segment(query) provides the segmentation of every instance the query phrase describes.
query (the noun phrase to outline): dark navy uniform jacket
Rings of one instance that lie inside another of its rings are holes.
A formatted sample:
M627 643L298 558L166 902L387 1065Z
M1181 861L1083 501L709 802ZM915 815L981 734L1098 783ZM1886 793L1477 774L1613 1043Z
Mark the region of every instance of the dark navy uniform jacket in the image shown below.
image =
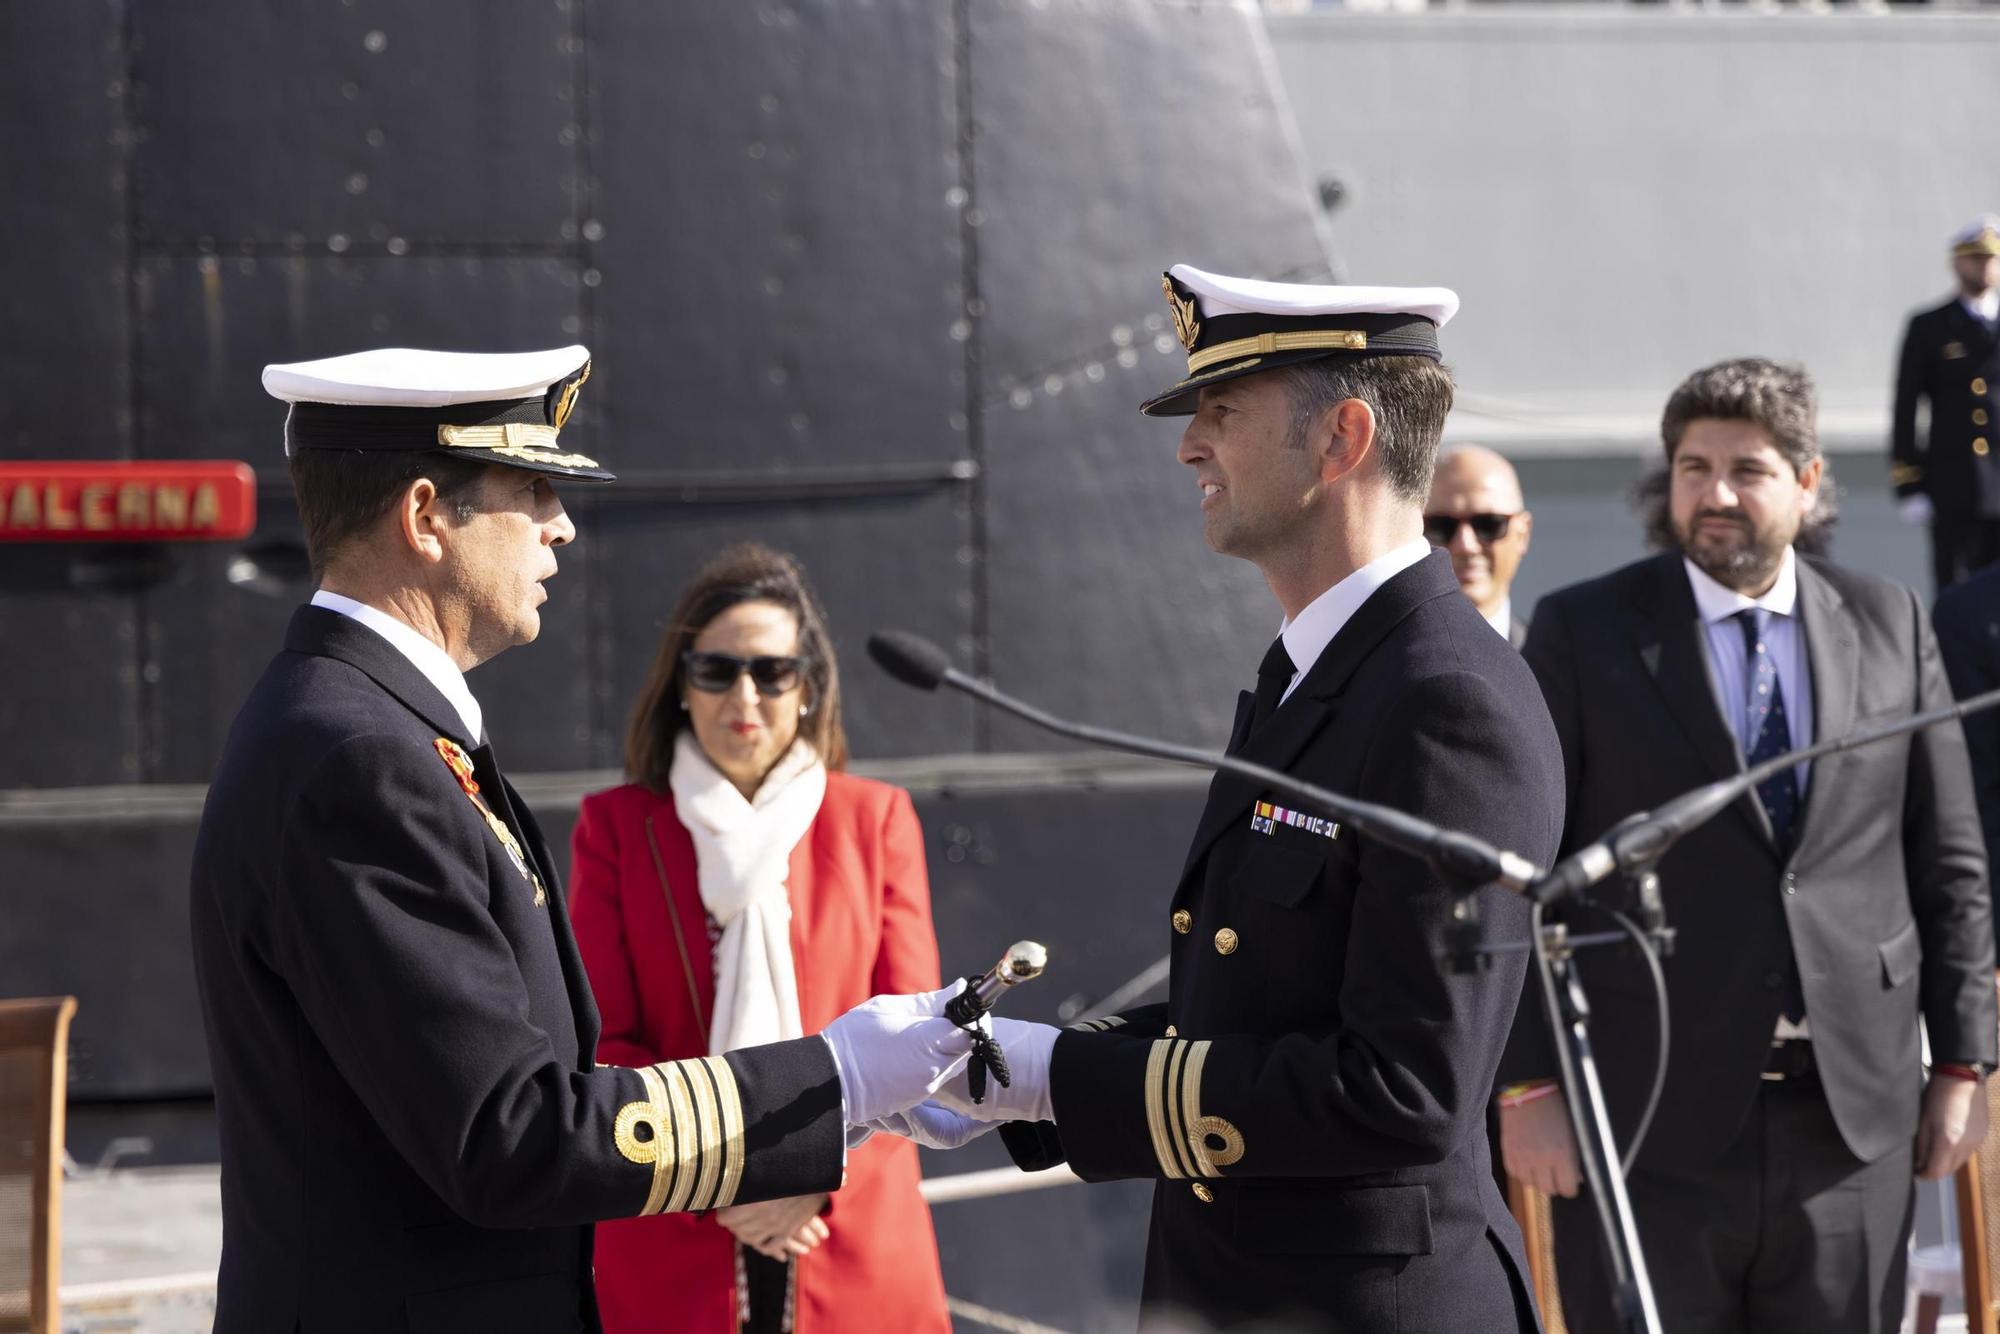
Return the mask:
M1517 1231L1493 1180L1483 1116L1524 977L1525 955L1505 953L1482 972L1454 973L1442 961L1454 895L1423 862L1294 810L1300 804L1228 775L1216 777L1163 927L1173 948L1169 1000L1059 1036L1050 1061L1055 1124L1007 1126L1003 1133L1019 1164L1036 1168L1064 1157L1085 1180L1157 1177L1144 1289L1149 1313L1180 1307L1218 1325L1258 1319L1288 1330L1477 1334L1536 1328ZM1558 743L1533 675L1459 590L1442 551L1390 578L1343 626L1283 704L1248 735L1249 695L1240 704L1233 752L1315 783L1468 831L1546 865L1561 836L1563 785ZM1491 886L1477 892L1490 937L1526 941L1525 901Z
M304 607L237 718L207 800L192 866L192 929L220 1121L224 1234L215 1329L219 1331L547 1331L596 1329L588 1226L593 1220L832 1190L841 1182L840 1087L829 1049L819 1037L639 1070L593 1066L599 1023L571 931L555 862L525 807L455 711L414 665L371 629L329 610Z
M1936 511L1948 515L2000 518L2000 386L2000 340L1955 297L1942 305L1916 314L1908 323L1900 352L1893 413L1891 476L1898 496L1928 494ZM1920 443L1917 430L1918 400L1928 400L1930 415L1928 437Z

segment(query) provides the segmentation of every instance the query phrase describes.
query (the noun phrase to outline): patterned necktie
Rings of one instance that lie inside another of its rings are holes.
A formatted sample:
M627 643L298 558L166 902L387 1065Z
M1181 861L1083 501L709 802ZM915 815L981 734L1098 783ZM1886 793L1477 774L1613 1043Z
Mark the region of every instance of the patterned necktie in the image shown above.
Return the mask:
M1783 690L1767 639L1770 613L1762 608L1749 608L1735 615L1743 634L1746 652L1747 706L1743 746L1747 767L1753 767L1782 754L1792 747ZM1775 843L1782 854L1790 852L1799 804L1799 790L1794 767L1788 766L1757 785L1756 791L1771 825ZM1788 960L1784 1016L1795 1024L1803 1018L1805 1005L1795 960Z
M1258 679L1253 698L1251 729L1257 728L1275 711L1296 670L1280 636L1272 642L1258 669Z

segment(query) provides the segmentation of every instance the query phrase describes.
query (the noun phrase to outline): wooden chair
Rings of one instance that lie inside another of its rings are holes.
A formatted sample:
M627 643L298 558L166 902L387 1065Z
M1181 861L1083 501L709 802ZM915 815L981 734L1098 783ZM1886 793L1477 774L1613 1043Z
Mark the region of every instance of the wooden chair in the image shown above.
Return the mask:
M73 997L0 1001L0 1334L58 1334L59 1320L57 1296L60 1252L60 1194L66 1096L67 1032L76 1003Z
M1995 1294L1995 1273L2000 1270L2000 1078L1989 1078L1984 1086L1991 1120L1988 1135L1980 1150L1954 1176L1968 1334L2000 1334L2000 1294ZM1917 1323L1920 1329L1925 1325L1925 1313L1920 1307Z
M1557 1283L1549 1199L1545 1194L1509 1176L1507 1180L1507 1202L1524 1239L1533 1296L1542 1317L1544 1334L1567 1334Z

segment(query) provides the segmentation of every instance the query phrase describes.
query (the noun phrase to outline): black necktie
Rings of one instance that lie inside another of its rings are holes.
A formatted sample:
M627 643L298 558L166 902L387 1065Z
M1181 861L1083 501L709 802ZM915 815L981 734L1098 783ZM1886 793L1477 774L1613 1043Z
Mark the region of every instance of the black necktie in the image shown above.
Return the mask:
M1736 617L1744 638L1746 657L1746 724L1742 742L1747 766L1753 767L1791 749L1786 703L1767 636L1770 613L1758 607L1739 612ZM1781 853L1789 853L1800 801L1795 771L1788 767L1757 785L1757 794L1771 824L1774 840ZM1795 958L1788 957L1784 1017L1796 1025L1805 1015L1805 1001Z
M1296 670L1280 636L1273 641L1259 666L1258 679L1253 698L1251 729L1257 728L1275 711Z

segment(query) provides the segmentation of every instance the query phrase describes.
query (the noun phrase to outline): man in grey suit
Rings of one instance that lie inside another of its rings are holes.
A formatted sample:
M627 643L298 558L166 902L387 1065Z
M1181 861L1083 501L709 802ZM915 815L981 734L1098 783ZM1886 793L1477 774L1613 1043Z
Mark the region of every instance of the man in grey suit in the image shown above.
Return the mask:
M1997 1058L1993 939L1983 850L1961 729L1953 722L1783 772L1676 845L1659 867L1678 948L1665 964L1672 1024L1666 1090L1628 1185L1665 1327L1677 1334L1770 1331L1882 1334L1900 1323L1914 1175L1935 1180L1964 1163L1987 1129L1981 1083ZM1675 549L1542 599L1525 651L1556 720L1567 771L1566 851L1687 789L1806 744L1950 701L1929 618L1909 588L1798 553L1825 507L1812 384L1802 369L1746 358L1697 371L1672 394L1663 416L1665 528ZM1559 1099L1543 1093L1555 1062L1538 1006L1522 1005L1503 1071L1501 1136L1507 1171L1562 1198L1577 1194L1576 1151ZM1654 998L1640 961L1624 948L1582 957L1607 1101L1622 1144L1633 1133L1656 1061ZM1555 1216L1565 1314L1573 1331L1614 1329L1588 1202L1557 1198ZM1917 1019L1927 1024L1934 1065L1921 1069Z

